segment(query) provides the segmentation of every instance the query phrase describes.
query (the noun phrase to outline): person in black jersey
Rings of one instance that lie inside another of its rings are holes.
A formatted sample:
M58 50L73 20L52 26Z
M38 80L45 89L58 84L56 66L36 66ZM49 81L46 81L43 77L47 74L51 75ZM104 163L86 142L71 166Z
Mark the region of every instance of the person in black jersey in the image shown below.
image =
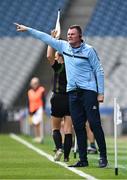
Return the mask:
M65 68L64 61L62 55L61 55L52 48L53 47L48 46L47 53L47 58L49 61L51 66L52 66L54 73L53 92L53 94L51 98L51 112L52 128L53 138L56 148L56 153L54 157L55 162L56 161L59 161L62 155L62 136L60 132L61 125L62 119L64 122L64 160L65 162L69 161L69 156L72 145L72 122L69 109L69 100L68 95L66 92L66 84L67 84ZM56 33L55 31L51 31L53 32L51 33L53 37L56 37Z

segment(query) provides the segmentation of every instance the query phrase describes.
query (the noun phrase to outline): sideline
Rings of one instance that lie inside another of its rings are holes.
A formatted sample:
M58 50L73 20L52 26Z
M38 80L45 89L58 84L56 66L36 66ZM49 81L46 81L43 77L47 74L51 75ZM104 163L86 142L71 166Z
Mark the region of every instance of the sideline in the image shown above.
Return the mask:
M75 173L75 174L79 174L78 175L85 178L89 180L97 180L96 178L90 175L83 172L82 171L75 168L68 167L66 163L62 162L55 162L53 158L53 156L51 156L51 155L47 153L42 150L41 150L25 140L15 134L11 133L10 136L11 138L19 142L27 147L32 150L36 152L42 156L46 157L47 159L56 164L60 164L58 165L62 166L67 169Z

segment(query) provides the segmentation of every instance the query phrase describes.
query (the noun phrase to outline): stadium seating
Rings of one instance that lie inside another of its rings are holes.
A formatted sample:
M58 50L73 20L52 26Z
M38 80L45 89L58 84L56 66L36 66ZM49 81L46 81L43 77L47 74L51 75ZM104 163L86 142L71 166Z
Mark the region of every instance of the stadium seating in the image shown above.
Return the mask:
M126 107L127 103L126 96L127 98L127 93L126 89L127 85L127 60L126 62L127 54L127 23L126 19L127 5L127 1L115 0L116 1L106 0L98 0L95 8L89 22L84 30L84 35L86 39L86 41L92 45L96 49L99 54L99 56L103 65L105 73L105 101L104 106L113 106L113 98L116 97L122 107Z
M43 43L30 37L28 33L20 33L16 32L15 27L13 24L15 22L22 23L26 25L49 33L54 27L57 15L57 10L61 7L62 13L68 4L68 0L47 0L49 1L41 0L12 0L1 0L0 3L0 84L1 82L0 91L0 98L6 106L10 106L14 103L16 99L23 89L26 82L29 78L37 64L40 59L40 55L43 54L44 47Z

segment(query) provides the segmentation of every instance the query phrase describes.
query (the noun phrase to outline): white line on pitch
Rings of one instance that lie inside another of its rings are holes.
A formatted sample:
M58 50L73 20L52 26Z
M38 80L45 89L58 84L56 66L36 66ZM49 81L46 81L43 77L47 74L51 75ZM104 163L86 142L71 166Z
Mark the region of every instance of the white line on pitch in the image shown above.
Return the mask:
M96 178L79 170L75 168L68 167L66 163L60 162L55 162L53 158L53 156L51 156L51 155L47 153L42 150L41 150L30 143L26 141L20 137L12 133L10 135L11 139L12 138L24 145L28 147L30 149L36 152L42 156L46 157L46 158L52 162L56 163L54 164L60 164L58 165L62 166L67 169L75 173L75 174L79 174L78 175L85 178L89 180L97 180Z

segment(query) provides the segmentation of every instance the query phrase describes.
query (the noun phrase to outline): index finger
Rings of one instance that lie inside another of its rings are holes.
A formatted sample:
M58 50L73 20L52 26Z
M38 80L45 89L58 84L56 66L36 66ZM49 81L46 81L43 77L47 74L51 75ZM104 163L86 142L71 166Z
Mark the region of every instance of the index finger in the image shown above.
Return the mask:
M13 24L17 26L19 26L19 24L15 22Z

